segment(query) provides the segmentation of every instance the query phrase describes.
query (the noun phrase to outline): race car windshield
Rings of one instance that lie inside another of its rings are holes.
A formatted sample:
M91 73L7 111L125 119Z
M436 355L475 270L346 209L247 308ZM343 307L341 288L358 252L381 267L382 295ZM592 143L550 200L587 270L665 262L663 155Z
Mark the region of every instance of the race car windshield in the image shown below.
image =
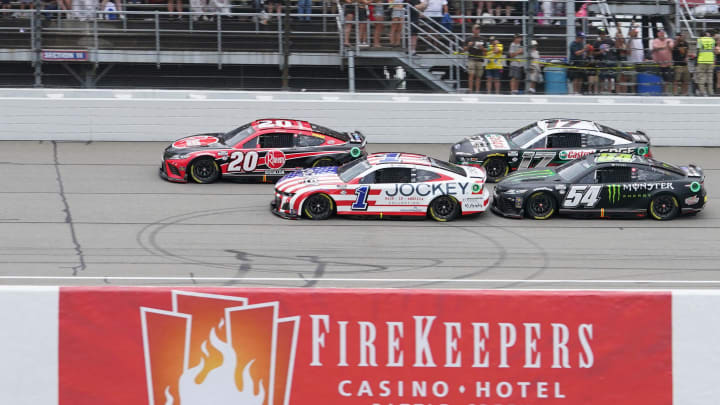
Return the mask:
M227 133L222 136L223 143L230 146L234 146L248 137L255 133L255 131L250 124L246 124Z
M345 164L338 168L337 172L342 181L347 183L371 167L366 159L360 159Z
M568 163L561 166L556 169L556 173L565 181L572 181L581 174L587 169L593 166L592 162L586 159L580 159Z
M432 166L440 168L454 173L463 176L468 176L464 169L456 165L446 162L438 160L433 158L429 158L430 162L431 162Z
M534 123L527 126L517 130L510 134L510 138L513 143L519 146L523 146L532 140L541 133L541 129Z

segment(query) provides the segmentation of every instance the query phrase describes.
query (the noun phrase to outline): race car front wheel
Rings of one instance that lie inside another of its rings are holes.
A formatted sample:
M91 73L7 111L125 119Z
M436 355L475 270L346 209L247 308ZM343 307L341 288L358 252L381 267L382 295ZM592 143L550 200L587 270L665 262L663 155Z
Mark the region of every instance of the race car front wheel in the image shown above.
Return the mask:
M309 219L320 220L328 219L333 214L334 203L331 197L330 198L327 194L320 193L314 194L307 198L303 205L303 212Z
M444 222L452 220L458 216L460 212L460 208L456 200L450 196L440 196L432 201L429 207L430 216L437 221Z
M504 159L494 157L486 160L483 164L487 174L487 181L492 182L496 182L508 174L509 167L507 163Z
M526 212L528 216L534 219L539 219L541 220L549 218L554 214L556 209L555 205L556 205L554 198L546 192L536 192L531 194L526 203Z
M679 209L679 205L677 199L673 196L669 194L661 194L652 198L649 208L650 215L655 219L660 220L669 220L677 216Z
M334 159L330 158L321 158L317 160L312 164L312 167L322 167L333 166L337 166L337 164Z
M221 174L218 166L214 159L202 158L193 162L190 168L190 175L193 181L203 184L207 183L211 183L217 180Z

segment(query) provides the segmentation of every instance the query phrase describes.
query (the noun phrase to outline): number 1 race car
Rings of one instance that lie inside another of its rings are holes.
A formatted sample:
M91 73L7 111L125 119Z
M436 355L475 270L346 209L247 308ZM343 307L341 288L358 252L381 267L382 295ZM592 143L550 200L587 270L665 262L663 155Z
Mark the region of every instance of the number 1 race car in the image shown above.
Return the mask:
M489 181L494 182L505 176L511 171L550 166L557 166L592 153L603 152L614 152L636 154L651 157L649 138L641 131L631 132L623 132L591 121L564 119L547 119L535 122L509 134L491 133L476 135L465 139L451 146L450 163L485 167Z
M199 183L211 183L222 177L229 178L248 177L265 180L269 178L276 179L298 168L325 166L337 166L365 155L366 140L360 132L339 132L304 121L280 119L263 119L246 124L226 133L218 133L195 135L178 140L165 149L160 174L164 179L175 182L186 182L190 180Z
M589 155L556 168L535 169L513 174L500 181L495 188L492 209L495 213L509 217L521 217L525 215L537 219L547 219L557 212L593 217L617 217L622 216L643 217L650 216L659 220L669 220L680 214L694 214L702 210L707 200L702 169L696 166L677 167L638 155L611 153Z
M317 220L329 218L332 214L347 215L398 216L429 216L438 221L448 221L462 215L484 212L489 204L489 191L484 187L485 173L482 168L462 167L422 155L403 153L377 153L341 166L306 169L289 174L278 181L275 186L275 199L271 204L272 212L284 218L295 219L303 216Z

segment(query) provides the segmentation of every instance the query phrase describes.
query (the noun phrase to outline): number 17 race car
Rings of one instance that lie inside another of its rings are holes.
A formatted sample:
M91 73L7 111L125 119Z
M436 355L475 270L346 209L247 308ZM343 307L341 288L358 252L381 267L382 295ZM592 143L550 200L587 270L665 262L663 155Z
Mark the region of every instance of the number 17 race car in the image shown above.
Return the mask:
M518 218L526 216L536 219L547 219L557 212L588 217L643 217L650 216L658 220L669 220L681 214L695 214L702 210L707 200L702 169L694 165L678 167L637 155L610 153L589 155L556 168L534 169L513 174L500 181L495 187L492 210L499 215Z
M489 133L472 136L451 146L450 162L458 164L485 167L489 182L495 182L513 171L531 168L543 168L549 166L557 166L592 153L605 152L616 152L642 155L651 157L649 138L641 131L631 132L624 132L591 121L567 119L545 119L533 123L508 134Z
M398 216L429 216L438 221L448 221L462 215L484 212L489 204L489 191L484 187L485 171L480 168L458 166L422 155L403 153L376 153L338 167L328 167L299 170L280 179L275 186L275 199L271 204L272 212L286 219L296 219L302 216L315 220L326 219L333 215L365 215L381 217Z
M365 155L366 139L360 132L339 132L305 121L281 119L263 119L246 124L226 133L218 133L195 135L178 140L165 149L159 175L166 180L177 182L186 182L190 180L199 183L211 183L222 177L229 178L249 177L265 181L269 179L275 180L287 173L299 168L340 165Z

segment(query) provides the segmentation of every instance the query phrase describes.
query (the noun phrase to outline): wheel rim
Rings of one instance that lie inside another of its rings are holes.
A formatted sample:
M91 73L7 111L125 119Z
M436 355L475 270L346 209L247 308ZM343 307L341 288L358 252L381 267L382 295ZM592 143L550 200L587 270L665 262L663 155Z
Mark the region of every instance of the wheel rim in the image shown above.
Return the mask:
M329 208L329 203L326 199L321 197L315 196L307 203L309 204L308 209L312 215L319 215L323 214L327 212Z
M534 197L530 203L530 207L532 211L535 216L544 216L550 213L552 208L552 204L548 196L543 194L538 196Z
M203 160L194 164L193 171L196 177L202 180L207 180L212 178L215 174L216 170L214 165L212 161L207 160Z
M486 172L489 177L500 177L504 172L504 166L503 162L497 159L491 159L488 163L486 167Z
M435 203L433 208L436 214L441 217L447 217L451 215L454 209L454 202L448 197L440 197Z
M675 207L673 199L669 196L660 196L655 199L655 203L653 207L656 214L661 217L666 217L670 215L673 211Z

